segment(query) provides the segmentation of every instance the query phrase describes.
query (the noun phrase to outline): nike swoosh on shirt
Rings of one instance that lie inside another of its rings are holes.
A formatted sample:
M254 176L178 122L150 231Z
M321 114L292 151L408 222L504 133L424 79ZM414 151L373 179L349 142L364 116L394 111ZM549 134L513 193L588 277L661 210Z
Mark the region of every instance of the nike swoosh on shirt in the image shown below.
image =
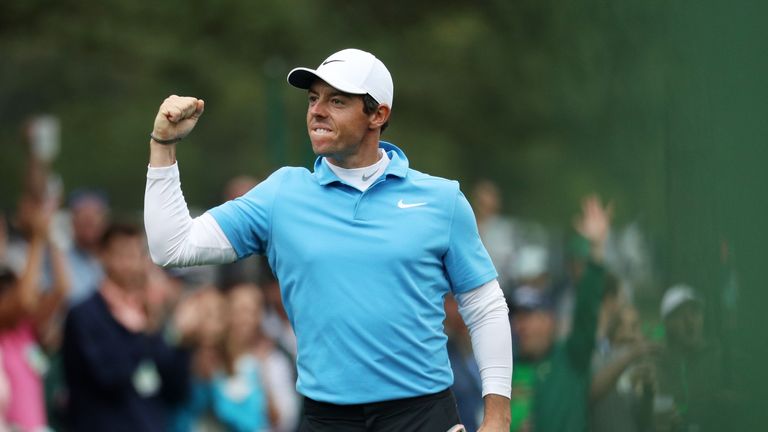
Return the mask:
M328 60L324 62L323 62L321 66L323 66L333 62L344 62L345 60L336 59L334 60Z
M426 202L410 203L404 203L402 199L398 201L397 206L402 209L404 209L416 207L423 206L427 204Z
M378 172L378 167L376 170L372 172L367 176L364 173L362 176L362 180L363 182L367 182L372 176Z

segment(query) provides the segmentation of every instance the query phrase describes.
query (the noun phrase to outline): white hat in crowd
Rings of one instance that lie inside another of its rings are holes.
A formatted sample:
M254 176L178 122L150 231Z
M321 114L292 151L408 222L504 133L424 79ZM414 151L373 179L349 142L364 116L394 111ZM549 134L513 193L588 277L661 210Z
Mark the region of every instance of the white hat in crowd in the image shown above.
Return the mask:
M315 69L301 67L295 68L289 73L287 79L290 84L300 89L308 89L316 78L320 78L331 86L343 92L353 94L368 94L380 104L392 107L393 99L393 83L390 73L382 62L370 53L356 49L345 49L331 55Z
M701 299L696 294L693 288L687 285L679 284L671 287L666 291L662 299L661 304L660 311L662 319L666 319L669 315L685 303L692 302L701 303Z
M549 253L545 247L537 245L527 245L520 248L514 258L512 265L512 273L514 278L519 279L531 279L542 275L547 272L549 261Z

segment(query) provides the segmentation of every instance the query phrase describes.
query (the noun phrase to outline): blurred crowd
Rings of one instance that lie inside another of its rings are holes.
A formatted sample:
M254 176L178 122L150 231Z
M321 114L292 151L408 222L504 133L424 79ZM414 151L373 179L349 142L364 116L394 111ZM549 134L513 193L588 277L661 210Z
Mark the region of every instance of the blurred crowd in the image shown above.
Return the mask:
M292 431L296 428L301 402L295 390L295 340L281 303L279 286L262 259L252 258L230 265L183 269L163 269L150 262L143 230L134 217L120 218L111 213L108 195L97 189L78 189L63 198L61 183L50 169L51 159L36 149L34 129L26 135L30 142L23 188L15 208L0 223L0 431ZM233 199L256 185L257 179L239 176L226 184L223 199Z
M279 286L265 261L255 256L230 265L164 270L150 262L141 225L111 214L108 195L97 189L78 189L64 197L62 184L50 170L51 155L29 147L23 190L15 207L0 223L0 431L294 431L301 411L301 398L295 391L296 342L281 303ZM724 379L719 347L704 337L704 301L695 288L682 284L667 288L651 312L639 310L634 301L638 288L653 282L652 260L637 227L613 231L602 262L594 263L588 242L577 236L561 235L543 225L502 215L501 191L491 181L481 181L469 192L480 234L496 266L510 309L515 358L511 402L513 431L595 431L660 432L724 430L722 411L735 398ZM472 353L471 340L452 296L447 296L445 326L460 416L468 431L478 430L483 410L480 375ZM259 182L251 177L236 177L226 185L222 199L236 199Z
M583 432L694 432L727 430L731 423L723 413L739 401L723 365L724 354L714 339L705 337L705 304L703 296L694 288L681 282L659 290L651 248L637 224L620 227L612 226L600 259L596 259L589 243L574 230L566 234L538 223L502 215L501 190L492 181L479 181L470 194L480 234L494 262L510 308L514 353L511 411L513 432ZM463 420L470 430L476 430L482 414L477 367L471 355L471 342L456 310L455 300L446 302L446 330L450 337L449 349L456 379L454 386ZM584 199L583 215L600 202L595 196ZM637 302L640 297L653 299L650 305Z

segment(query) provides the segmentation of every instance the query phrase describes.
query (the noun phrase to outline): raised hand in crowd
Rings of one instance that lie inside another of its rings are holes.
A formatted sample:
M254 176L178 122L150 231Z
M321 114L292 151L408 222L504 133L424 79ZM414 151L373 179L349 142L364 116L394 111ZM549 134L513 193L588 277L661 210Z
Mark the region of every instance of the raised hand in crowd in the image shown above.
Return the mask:
M21 221L28 229L29 242L24 270L17 276L17 280L9 294L2 303L0 318L3 327L12 327L22 320L27 319L31 320L39 334L43 334L61 304L66 296L69 289L69 278L65 259L62 252L50 241L49 230L52 217L56 208L42 200L30 200L30 206L28 211L24 213L25 220ZM52 288L43 294L40 286L46 247L50 252L52 275Z
M612 204L603 204L600 198L595 194L591 194L583 199L581 205L581 212L574 222L574 227L578 233L590 241L592 258L597 262L602 262L604 256L605 246L609 235L611 222L613 215L613 208Z

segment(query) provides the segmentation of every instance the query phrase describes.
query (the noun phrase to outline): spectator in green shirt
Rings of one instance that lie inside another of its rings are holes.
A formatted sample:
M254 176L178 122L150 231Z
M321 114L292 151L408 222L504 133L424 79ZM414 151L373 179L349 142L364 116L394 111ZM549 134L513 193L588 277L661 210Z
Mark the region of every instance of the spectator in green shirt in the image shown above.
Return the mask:
M657 360L657 394L654 402L655 432L702 432L732 430L732 419L727 413L732 412L739 399L725 375L722 362L723 354L719 345L705 338L704 329L705 314L703 300L692 287L680 284L667 289L662 299L660 310L665 330L665 346Z
M587 428L587 407L590 384L590 363L594 346L598 312L606 273L601 265L605 243L608 235L612 210L602 204L598 197L591 196L584 199L581 214L575 224L576 231L591 244L590 260L578 284L577 295L572 331L566 340L556 342L556 322L551 300L543 292L530 288L519 288L515 293L513 301L513 329L518 338L518 347L513 375L511 404L512 421L510 430L514 432L585 432Z

